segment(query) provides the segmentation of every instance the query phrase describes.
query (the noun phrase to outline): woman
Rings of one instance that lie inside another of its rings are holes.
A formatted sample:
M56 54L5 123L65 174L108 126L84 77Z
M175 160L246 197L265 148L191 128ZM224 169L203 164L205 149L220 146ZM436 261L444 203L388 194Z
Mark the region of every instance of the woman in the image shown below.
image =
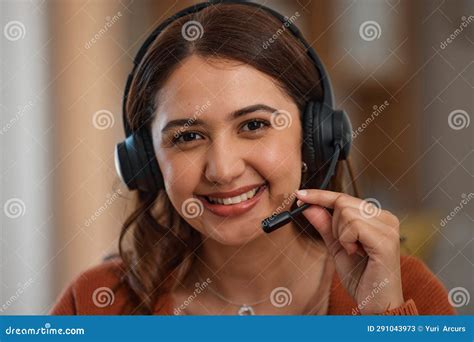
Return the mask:
M83 273L65 291L51 312L55 314L180 314L198 315L217 314L322 314L454 314L445 289L423 263L412 257L399 257L399 221L392 213L382 210L368 216L364 209L366 202L343 192L343 169L340 164L328 191L313 189L295 192L308 177L322 177L309 174L301 153L302 139L301 114L309 100L321 100L320 76L302 45L282 22L264 10L242 4L218 4L175 20L154 41L135 72L126 103L127 120L133 131L145 124L153 139L153 147L166 188L156 193L138 192L136 209L124 224L119 244L120 256ZM259 223L272 212L292 209L303 203L311 204L299 219L266 236ZM185 37L187 23L197 23L201 31L197 38ZM283 128L273 125L274 113L285 113L287 125ZM199 208L197 216L192 206Z

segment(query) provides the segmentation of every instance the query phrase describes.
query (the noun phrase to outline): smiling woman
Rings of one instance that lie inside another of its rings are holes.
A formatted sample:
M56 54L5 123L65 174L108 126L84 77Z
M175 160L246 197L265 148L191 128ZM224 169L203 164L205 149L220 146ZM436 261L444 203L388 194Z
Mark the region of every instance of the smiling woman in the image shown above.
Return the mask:
M273 262L278 253L292 240L292 260L302 259L304 243L300 239L317 240L319 234L300 218L301 223L266 237L260 227L260 222L298 188L301 182L301 153L302 135L300 115L309 99L322 100L318 73L302 45L288 31L266 49L261 48L264 38L272 36L283 24L265 11L250 6L233 4L213 6L175 21L155 40L137 70L131 86L127 106L128 120L136 131L143 123L149 124L155 151L166 189L157 199L155 215L149 209L156 204L153 195L142 193L136 214L125 225L135 224L135 240L150 248L135 248L134 260L151 259L135 266L136 283L143 282L143 276L155 291L145 290L159 296L164 287L159 285L172 273L177 275L175 294L179 297L187 297L186 278L191 285L198 280L188 270L198 270L197 260L203 260L201 274L208 276L230 261L215 277L230 274L239 289L231 289L234 299L245 297L252 280ZM182 28L189 22L198 22L202 26L203 36L195 40L183 39ZM182 205L193 198L202 199L201 214L196 217L185 212ZM292 124L283 130L272 127L272 119L277 111L284 113ZM242 302L252 302L277 286L270 281ZM245 283L233 268L249 265ZM153 224L154 218L168 212L163 227ZM306 266L320 258L319 251L308 258ZM280 254L281 267L288 267L291 262ZM205 110L195 111L207 103ZM267 254L255 253L267 249Z
M147 191L138 187L136 209L123 225L119 243L120 257L85 273L64 294L52 313L109 314L150 314L154 313L209 314L347 314L355 312L366 314L404 314L425 313L452 313L443 287L420 262L412 258L400 260L399 250L398 219L385 209L373 215L362 209L367 203L344 193L342 168L338 165L336 175L326 191L310 189L305 193L294 193L305 184L318 184L323 178L324 164L310 174L303 156L303 113L309 101L321 103L324 96L319 73L304 46L289 30L281 30L282 22L266 10L255 6L222 3L213 5L173 20L154 40L136 67L125 103L126 120L132 132L143 131L150 136L153 146L143 146L156 158L163 187ZM297 208L296 198L311 205L300 217L267 236L259 224L272 212ZM109 289L110 304L102 305L96 298L99 289ZM189 22L202 30L195 38L185 35ZM438 298L433 306L421 294L427 290ZM263 48L262 44L277 32L279 36ZM414 286L423 283L424 288Z

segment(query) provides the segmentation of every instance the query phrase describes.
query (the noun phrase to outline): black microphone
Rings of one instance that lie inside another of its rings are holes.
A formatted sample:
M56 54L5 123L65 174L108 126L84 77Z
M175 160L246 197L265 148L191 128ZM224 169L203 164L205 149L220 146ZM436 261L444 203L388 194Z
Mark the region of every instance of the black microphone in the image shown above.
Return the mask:
M296 217L302 213L306 209L311 205L305 202L304 204L290 212L286 211L282 213L265 218L261 223L262 228L265 233L270 233L296 219ZM336 165L340 155L341 147L339 143L336 143L335 148L334 154L331 159L329 168L327 173L319 189L325 190L329 184L330 179L331 179L335 172Z

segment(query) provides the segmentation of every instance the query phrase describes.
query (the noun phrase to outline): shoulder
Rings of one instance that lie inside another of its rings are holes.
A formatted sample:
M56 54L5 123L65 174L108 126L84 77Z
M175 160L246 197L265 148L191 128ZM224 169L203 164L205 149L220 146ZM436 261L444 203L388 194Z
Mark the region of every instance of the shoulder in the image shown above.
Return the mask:
M123 263L120 258L114 258L88 269L77 276L63 291L50 312L50 314L55 315L111 315L120 314L127 300L129 294L128 287L122 280L124 273Z
M448 293L445 287L442 283L423 261L413 256L401 256L400 263L402 279L403 294L406 301L411 299L415 302L419 315L448 315L456 313L454 309L449 302L448 297Z

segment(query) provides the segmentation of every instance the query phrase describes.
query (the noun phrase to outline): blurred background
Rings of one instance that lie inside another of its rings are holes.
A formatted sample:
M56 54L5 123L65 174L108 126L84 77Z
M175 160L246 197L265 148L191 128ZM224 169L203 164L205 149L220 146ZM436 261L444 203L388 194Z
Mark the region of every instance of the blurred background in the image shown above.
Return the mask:
M82 271L101 262L105 256L117 250L117 240L121 225L130 209L132 196L122 187L117 188L113 154L115 144L124 138L121 114L123 88L135 53L157 24L167 17L198 1L92 0L43 1L1 0L0 167L1 165L0 314L46 314L64 287ZM346 110L352 119L354 144L352 151L355 173L364 198L373 198L400 218L403 240L402 252L422 258L451 293L452 303L461 314L473 313L473 220L474 135L472 130L474 71L474 2L469 0L448 1L442 0L312 0L259 1L291 17L326 64L334 85L338 107Z

